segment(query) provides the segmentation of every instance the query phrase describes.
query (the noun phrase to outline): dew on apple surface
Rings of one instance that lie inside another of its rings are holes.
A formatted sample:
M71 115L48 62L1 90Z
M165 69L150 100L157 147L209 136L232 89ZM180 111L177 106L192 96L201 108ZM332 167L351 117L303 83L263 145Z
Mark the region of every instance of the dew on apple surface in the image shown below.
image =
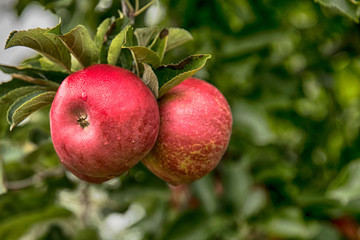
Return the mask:
M86 101L87 99L87 95L86 95L85 91L83 91L81 96L82 100Z

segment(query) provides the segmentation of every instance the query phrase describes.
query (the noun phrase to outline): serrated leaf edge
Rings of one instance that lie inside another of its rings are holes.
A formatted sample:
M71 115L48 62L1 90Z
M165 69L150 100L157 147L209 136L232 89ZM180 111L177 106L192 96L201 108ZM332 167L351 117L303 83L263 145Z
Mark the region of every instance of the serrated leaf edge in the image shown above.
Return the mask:
M72 73L71 72L70 68L64 64L64 59L62 59L62 55L60 54L61 59L57 59L50 55L46 53L39 49L36 49L23 45L8 46L9 43L16 33L27 32L31 30L33 31L40 30L46 30L43 34L45 38L47 34L52 34L54 33L49 33L47 32L51 30L51 28L32 28L34 29L22 30L20 31L16 30L10 33L10 34L6 42L4 50L5 49L6 49L17 46L22 46L33 49L34 50L38 52L48 58L52 61L64 68L68 73ZM51 38L46 38L49 40L56 45ZM38 43L37 40L35 40L40 47L42 45ZM71 61L70 63L70 67L71 67ZM57 27L56 25L54 28ZM21 40L18 41L22 42ZM59 49L56 50L59 51Z
M53 93L54 97L55 97L56 92L52 91L44 91L38 90L40 91L35 91L27 94L17 100L11 105L7 111L7 120L10 126L10 131L17 125L25 119L27 117L23 118L20 122L17 123L13 122L12 123L13 117L18 110L22 108L21 107L27 103L28 101L25 102L18 107L17 108L11 116L10 115L10 111L18 102L19 101L23 98L32 94L34 94L34 92L43 92L37 95L33 97L35 98L31 98L31 100L38 98L44 95L44 94ZM45 104L43 107L46 106Z
M143 64L144 70L142 78L143 82L147 85L152 92L156 99L158 98L159 94L158 78L157 77L152 68L148 64L144 63ZM146 79L144 79L144 74L145 76L146 71L151 71L153 75L156 79L155 84L152 83L155 83L150 81L146 82Z
M7 102L3 100L5 99L15 92L20 91L26 89L27 89L30 91L24 95L26 95L32 93L30 92L39 91L47 90L46 88L42 86L38 86L34 85L35 86L29 86L19 87L11 90L5 94L0 97L0 103L2 103Z
M171 29L179 29L184 30L189 34L190 38L190 39L179 42L178 43L173 45L170 47L167 46L165 50L165 52L169 51L185 43L194 39L191 33L185 29L181 28L171 27L172 28L168 28L169 32L169 36L171 33L170 34Z
M62 35L57 35L59 38L63 43L66 47L78 61L81 65L84 68L88 66L85 66L81 60L81 58L83 55L85 51L83 50L87 47L82 45L82 51L80 56L78 56L73 50L73 46L75 45L70 46L69 47L65 41L64 41L63 37L67 36L70 34L71 34L78 29L81 28L85 29L85 32L89 35L89 39L94 43L94 47L95 45L97 50L98 50L98 46L97 45L91 37L89 33L88 32L87 28L83 25L77 25L76 27L71 30L67 33ZM93 57L94 56L91 56L91 60ZM91 62L90 65L92 64ZM75 41L76 43L76 40ZM99 56L99 53L98 54Z
M168 40L169 34L169 29L165 28L163 28L157 35L154 39L150 46L149 45L149 49L154 51L159 57L160 61L160 65L163 60L167 47ZM165 41L164 46L161 52L161 54L158 53L158 51L153 50L155 46L155 44L163 40ZM165 33L165 36L161 36L164 35Z
M107 57L107 60L108 64L115 65L116 65L116 62L119 57L121 53L121 49L123 49L126 42L127 32L133 27L130 25L128 25L119 32L112 40L109 46ZM122 43L121 43L119 48L117 49L114 47L117 45L117 41L121 40L122 34L123 36L123 38ZM116 55L117 55L116 59L112 59L113 54L116 49Z
M322 2L321 0L315 0L315 2L322 6L329 8L334 8L341 12L343 14L357 23L359 23L359 19L357 18L355 18L342 9L336 5L335 4ZM358 12L359 10L359 5L357 10ZM357 17L359 17L358 15Z
M95 44L100 48L104 41L104 38L106 34L109 29L111 22L111 18L107 18L103 20L97 28L97 30L93 40L94 40ZM102 30L102 27L105 27L106 25L106 30L105 32L99 31Z
M175 78L178 78L186 74L193 72L189 77L190 77L196 73L198 71L205 66L206 62L211 58L211 55L209 54L195 54L197 55L192 55L184 59L177 64L171 64L160 66L165 68L171 66L175 66L180 64L183 62L184 62L193 57L205 57L205 62L199 67L190 71L182 73L176 76L165 83L159 88L158 99L165 95L167 91L165 92L161 91ZM182 81L181 81L175 85L175 86L181 83ZM160 68L159 66L158 70Z
M140 60L136 59L137 62L137 60L142 63L146 63L149 64L155 68L159 67L159 66L161 63L160 57L157 53L150 49L146 47L138 46L133 46L129 47L122 47L130 50L134 53L136 57L136 55L134 51L138 49L143 49L147 51L151 52L151 54L155 55L157 59L156 63L154 63L147 61Z
M158 26L151 26L153 27L137 28L134 30L134 34L137 39L137 41L140 47L141 46L146 47L153 38L156 37L161 30L162 29ZM139 36L140 36L137 32L136 30L140 30L141 29L150 29L152 30L152 34L148 38L144 45L140 45L140 41Z
M9 48L6 46L10 43L9 42L12 38L18 31L19 30L16 30L12 31L9 35L9 36L6 41L4 48L5 49Z

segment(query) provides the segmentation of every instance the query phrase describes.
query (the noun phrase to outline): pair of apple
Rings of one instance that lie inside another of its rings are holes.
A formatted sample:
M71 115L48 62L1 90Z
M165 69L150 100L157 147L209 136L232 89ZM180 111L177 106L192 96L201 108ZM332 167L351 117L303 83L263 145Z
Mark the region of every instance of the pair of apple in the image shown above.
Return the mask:
M232 126L232 116L228 103L220 91L210 84L202 80L190 78L173 88L157 101L148 87L143 83L141 79L131 72L119 67L103 64L97 64L79 71L68 76L59 87L51 107L50 116L50 125L52 140L56 151L62 163L68 170L81 179L89 182L100 183L118 176L127 171L140 161L151 171L156 175L171 184L177 185L194 181L202 177L215 168L226 150L230 138Z

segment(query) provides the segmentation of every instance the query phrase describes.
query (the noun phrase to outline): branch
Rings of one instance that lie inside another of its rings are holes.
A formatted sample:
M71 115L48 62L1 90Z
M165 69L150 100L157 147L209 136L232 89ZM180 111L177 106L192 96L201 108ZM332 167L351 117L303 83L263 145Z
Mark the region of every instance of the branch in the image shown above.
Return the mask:
M151 0L151 2L150 2L143 7L139 10L134 13L134 15L135 17L139 15L145 11L147 9L153 4L157 1L155 0Z
M81 219L85 227L89 225L88 220L88 214L90 205L89 192L89 184L87 183L85 183L84 187L81 192L81 200L83 204L83 207L81 215Z
M356 5L360 5L360 2L357 0L350 0L350 2Z
M7 189L13 190L17 190L32 186L37 184L41 182L45 179L51 177L62 176L64 173L64 168L62 167L54 167L56 168L51 168L43 171L36 174L31 177L16 181L9 181L5 182L5 187L6 185Z

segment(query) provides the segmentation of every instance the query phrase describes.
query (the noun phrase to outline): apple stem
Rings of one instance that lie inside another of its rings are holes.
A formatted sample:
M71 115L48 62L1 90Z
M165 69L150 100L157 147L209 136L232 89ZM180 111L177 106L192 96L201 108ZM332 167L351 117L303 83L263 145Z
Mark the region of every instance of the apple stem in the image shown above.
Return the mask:
M85 114L86 115L81 115L79 116L77 121L83 129L89 125L91 124L85 119L87 119L87 115Z

